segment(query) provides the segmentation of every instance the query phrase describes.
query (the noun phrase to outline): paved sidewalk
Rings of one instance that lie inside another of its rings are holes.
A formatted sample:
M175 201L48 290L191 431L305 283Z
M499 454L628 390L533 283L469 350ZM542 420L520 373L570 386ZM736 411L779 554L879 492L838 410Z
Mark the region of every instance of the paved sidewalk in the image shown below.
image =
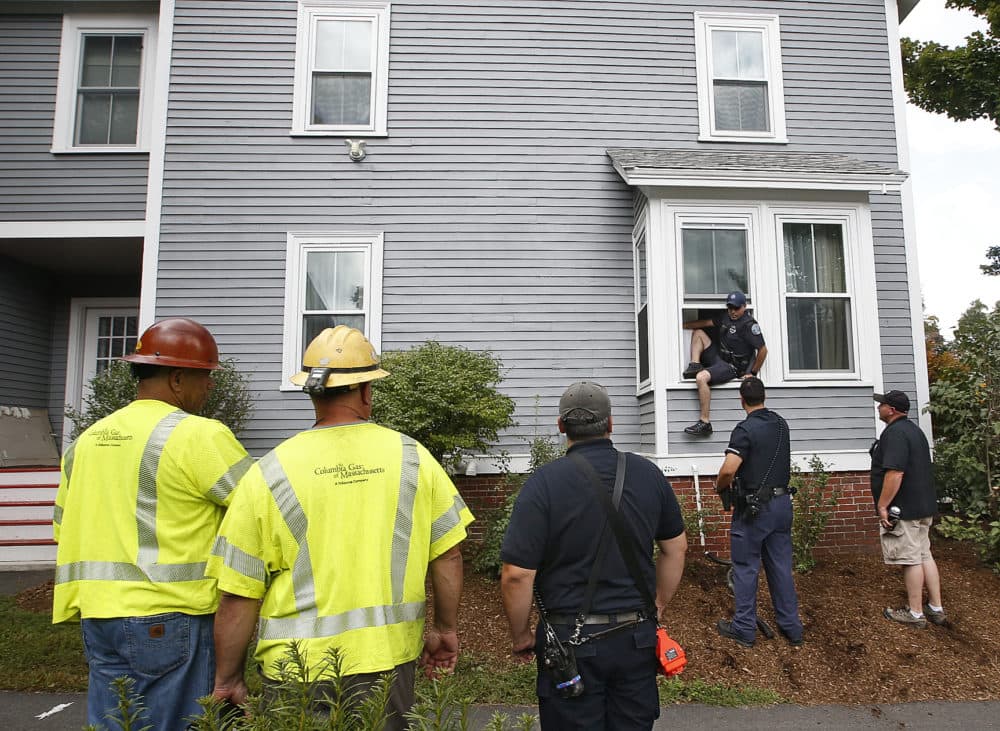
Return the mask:
M737 728L741 731L775 731L809 729L836 729L842 731L861 729L948 731L970 731L997 727L1000 716L1000 702L876 704L864 707L783 705L758 708L723 708L691 704L665 707L653 729L694 729L703 730ZM33 694L0 692L0 727L6 731L80 731L86 722L84 694ZM474 710L472 729L482 729L496 711L505 712L512 720L524 712L535 713L532 707L476 706Z

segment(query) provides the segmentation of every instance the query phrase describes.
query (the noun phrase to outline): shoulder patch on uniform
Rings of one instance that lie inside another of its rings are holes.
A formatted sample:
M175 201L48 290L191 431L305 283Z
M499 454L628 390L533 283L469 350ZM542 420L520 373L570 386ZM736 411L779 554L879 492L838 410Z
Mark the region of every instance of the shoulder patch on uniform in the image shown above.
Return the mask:
M756 335L760 335L761 333L761 329L759 325L755 322L751 327L751 330L752 334Z

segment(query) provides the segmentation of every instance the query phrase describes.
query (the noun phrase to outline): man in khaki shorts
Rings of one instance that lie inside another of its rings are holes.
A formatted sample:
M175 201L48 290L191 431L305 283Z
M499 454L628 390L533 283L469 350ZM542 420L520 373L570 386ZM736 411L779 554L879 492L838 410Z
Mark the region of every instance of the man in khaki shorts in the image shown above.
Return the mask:
M945 624L946 618L942 603L938 569L930 551L929 531L936 509L936 491L931 470L930 450L926 437L916 424L907 417L910 406L908 395L900 391L892 390L884 394L874 393L879 419L887 424L881 436L871 447L871 488L880 522L880 538L885 564L902 566L909 606L898 609L885 608L883 614L889 620L919 628L926 628L928 620L937 625ZM927 588L928 602L923 604L923 588ZM890 515L890 508L898 508L898 514Z

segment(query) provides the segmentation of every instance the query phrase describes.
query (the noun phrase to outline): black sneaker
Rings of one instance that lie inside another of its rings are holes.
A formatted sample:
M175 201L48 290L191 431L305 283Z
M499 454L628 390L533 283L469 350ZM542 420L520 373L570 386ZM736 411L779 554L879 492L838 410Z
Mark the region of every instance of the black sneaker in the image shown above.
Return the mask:
M708 436L712 434L713 430L711 423L699 420L699 421L685 428L684 432L691 435L700 436Z
M801 647L804 641L801 635L796 636L790 635L783 629L779 627L779 631L780 633L792 647Z
M743 647L752 648L755 643L755 639L748 640L739 635L732 627L732 622L725 620L718 620L716 627L717 631L722 637L733 640Z
M704 367L698 362L690 362L684 371L682 375L684 379L693 379Z

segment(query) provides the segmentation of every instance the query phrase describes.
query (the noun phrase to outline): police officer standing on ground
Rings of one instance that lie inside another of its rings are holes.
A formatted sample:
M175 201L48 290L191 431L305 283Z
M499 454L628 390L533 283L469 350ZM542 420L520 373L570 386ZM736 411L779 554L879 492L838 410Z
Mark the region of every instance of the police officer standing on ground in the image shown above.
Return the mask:
M731 490L735 500L730 532L731 556L733 567L735 611L732 621L719 620L717 627L719 634L746 647L753 647L757 625L757 591L760 566L763 562L775 616L780 631L793 647L803 644L803 628L799 617L797 595L792 575L793 555L791 536L792 502L788 487L790 478L790 443L788 425L782 417L765 406L765 387L757 377L749 377L740 384L740 399L748 417L734 428L716 484L717 491Z
M939 572L930 550L929 530L938 508L928 441L918 426L907 417L910 405L908 395L896 389L883 394L874 393L879 419L887 425L871 448L871 488L880 523L880 538L885 564L903 566L903 574L909 606L897 609L885 608L883 614L889 620L920 628L926 627L927 619L938 625L945 624L946 617L942 603ZM889 507L899 508L899 516L894 520L890 519ZM927 587L928 603L923 605L923 588Z
M277 665L294 639L301 642L311 680L315 680L333 648L341 650L348 688L363 698L385 672L395 672L387 709L387 729L403 729L414 698L415 665L419 656L429 676L436 669L454 669L458 653L457 614L463 579L462 557L458 546L473 518L443 468L423 446L401 433L371 423L372 381L388 376L370 342L358 330L342 325L322 331L309 345L303 357L303 370L290 379L310 395L316 416L313 427L286 440L262 458L241 481L235 501L221 528L208 569L223 592L215 634L218 655L214 696L240 704L247 697L243 661L260 612L256 658L263 674L265 698L279 679ZM425 581L429 568L433 589L435 618L424 639ZM333 692L330 683L319 683L313 709L322 714L332 710L322 695Z
M544 632L540 622L537 640L529 625L533 589L539 593L548 621L562 642L569 641L581 611L586 613L580 629L584 642L573 649L584 692L576 697L560 697L554 679L539 663L537 686L542 729L650 729L660 712L657 691L656 620L675 592L682 574L687 543L681 513L669 483L654 464L634 454L625 454L625 469L619 510L628 532L634 537L633 548L651 596L655 594L656 607L647 607L620 552L605 511L591 484L596 478L611 495L620 455L609 438L612 430L611 404L605 389L592 382L579 382L569 387L560 399L558 429L567 436L568 455L537 469L527 480L516 501L502 546L502 595L515 655L525 661L544 650ZM607 534L606 548L589 607L583 607L591 574L604 530ZM650 551L654 539L661 550L655 566ZM594 471L586 472L574 460L583 459ZM587 636L600 634L604 636L586 642Z
M212 387L211 372L219 367L218 347L208 330L190 319L170 318L153 325L143 333L133 353L124 357L139 380L136 400L86 429L64 454L53 522L58 551L52 616L55 623L81 618L85 653L89 666L88 723L102 725L119 703L110 683L119 676L131 677L147 708L139 724L166 731L186 728L185 718L201 713L196 700L211 692L214 668L213 617L218 602L215 581L204 577L205 563L235 483L253 462L228 428L220 422L195 415L203 408Z
M698 391L700 413L699 421L685 428L686 433L697 436L707 436L714 432L710 421L711 386L720 385L736 378L746 378L758 375L768 354L760 326L748 311L746 295L740 291L733 291L727 296L726 305L727 311L711 319L686 322L682 327L692 330L690 362L683 374L685 379L695 378ZM704 328L717 328L718 338L715 344Z

